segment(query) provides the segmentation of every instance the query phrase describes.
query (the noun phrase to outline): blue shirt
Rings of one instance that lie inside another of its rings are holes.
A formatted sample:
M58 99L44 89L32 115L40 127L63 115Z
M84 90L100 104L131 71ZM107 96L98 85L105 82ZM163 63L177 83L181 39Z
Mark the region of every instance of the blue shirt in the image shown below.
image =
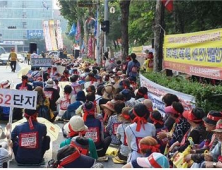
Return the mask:
M13 143L18 143L19 146L18 147L17 153L15 158L17 162L22 163L27 163L33 164L40 163L42 160L43 156L42 151L43 137L45 137L47 132L46 127L44 124L39 123L35 121L33 121L33 123L34 129L32 130L30 129L28 121L16 126L13 130L11 134L11 136Z

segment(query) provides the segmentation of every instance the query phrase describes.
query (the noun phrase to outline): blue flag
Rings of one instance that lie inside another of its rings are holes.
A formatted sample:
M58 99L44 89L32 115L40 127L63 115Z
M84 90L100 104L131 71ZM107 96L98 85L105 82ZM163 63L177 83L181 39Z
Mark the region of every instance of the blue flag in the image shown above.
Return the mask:
M75 36L76 32L76 27L74 22L70 30L69 35L70 36Z

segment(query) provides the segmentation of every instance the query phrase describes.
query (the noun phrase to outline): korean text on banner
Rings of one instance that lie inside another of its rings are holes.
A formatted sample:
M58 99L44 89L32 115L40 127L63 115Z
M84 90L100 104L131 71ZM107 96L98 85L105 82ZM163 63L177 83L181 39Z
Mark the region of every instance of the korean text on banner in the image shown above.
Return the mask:
M51 37L50 39L49 25L48 21L43 21L43 30L45 42L47 51L51 51L52 50Z
M57 43L56 42L55 29L54 20L49 20L49 29L51 41L53 51L54 50L58 50Z
M59 49L63 49L63 45L62 32L60 20L57 20L56 23L56 31L57 39L58 47Z
M154 108L159 110L163 116L165 116L165 112L164 111L165 105L162 101L162 97L166 94L169 93L177 95L183 106L184 106L185 110L188 110L194 107L195 105L195 97L190 95L173 90L160 85L153 82L148 79L142 75L140 73L140 79L141 87L146 87L148 90L148 96L150 100L152 100Z
M51 58L32 58L31 61L31 66L34 67L51 67L52 66L52 62Z
M199 32L184 34L166 35L164 39L164 68L173 70L189 74L213 79L217 79L222 80L222 29L215 29L213 30L203 31Z
M35 91L25 91L9 89L0 89L0 106L10 107L23 108L27 109L31 109L35 110L36 109L37 97L37 92Z

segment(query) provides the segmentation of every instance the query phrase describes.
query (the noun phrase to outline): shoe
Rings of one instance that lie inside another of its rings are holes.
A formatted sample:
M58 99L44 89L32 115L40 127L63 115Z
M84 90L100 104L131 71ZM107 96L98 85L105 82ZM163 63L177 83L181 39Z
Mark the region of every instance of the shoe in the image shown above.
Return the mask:
M113 158L113 162L119 164L123 164L128 163L126 162L128 161L124 160L121 159L117 156Z
M104 168L104 165L101 163L95 163L92 168Z
M99 162L107 162L109 158L107 157L109 156L102 156L104 157L100 157L96 160Z

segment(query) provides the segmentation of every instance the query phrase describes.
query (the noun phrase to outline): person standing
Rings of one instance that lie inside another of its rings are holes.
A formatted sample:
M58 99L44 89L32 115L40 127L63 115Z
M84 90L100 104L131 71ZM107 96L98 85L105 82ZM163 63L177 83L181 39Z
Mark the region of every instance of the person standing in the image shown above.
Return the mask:
M16 68L17 54L15 52L14 48L12 48L8 59L9 60L12 62L10 64L12 72L15 72Z
M139 72L140 66L140 64L136 58L136 54L134 53L133 53L130 55L132 59L129 63L128 62L127 69L126 73L128 77L137 77Z
M29 51L27 54L27 60L28 66L30 61L31 55L31 53Z

